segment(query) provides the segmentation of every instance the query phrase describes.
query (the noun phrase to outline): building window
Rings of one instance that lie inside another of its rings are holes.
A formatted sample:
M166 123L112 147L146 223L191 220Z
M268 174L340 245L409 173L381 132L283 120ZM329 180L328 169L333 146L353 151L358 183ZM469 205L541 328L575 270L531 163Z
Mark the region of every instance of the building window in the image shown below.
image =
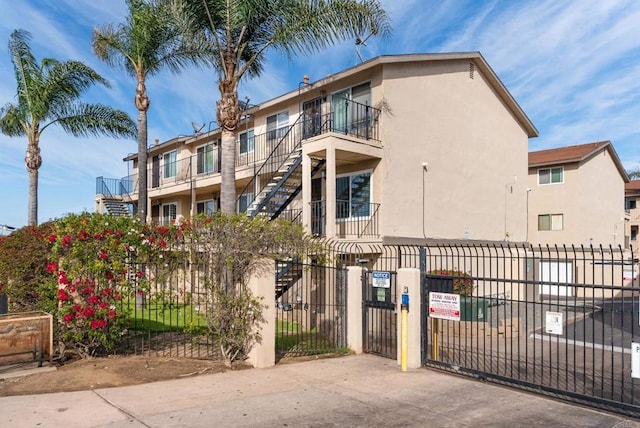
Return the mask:
M626 199L625 202L625 209L627 210L636 209L637 205L636 199Z
M239 206L238 207L238 212L241 213L246 212L253 201L254 197L253 193L247 193L240 196L238 202Z
M171 203L162 205L162 215L161 224L166 225L172 224L176 220L177 214L177 203Z
M209 144L197 148L196 153L196 174L205 174L214 172L214 154L215 144Z
M177 155L176 151L172 151L163 155L164 173L164 178L171 178L176 176L177 167L176 163Z
M340 91L332 94L331 98L332 120L332 131L342 133L365 137L367 129L371 121L371 92L370 83L366 82L357 86Z
M198 202L196 204L196 213L199 214L204 214L208 216L212 216L215 212L215 208L214 201L212 200L206 200L208 201L204 201Z
M538 178L539 178L538 182L540 185L551 184L563 183L563 167L555 167L557 168L538 169Z
M371 187L370 183L371 175L371 172L359 173L346 176L336 177L336 219L346 219L370 216L371 202Z
M252 129L242 133L239 136L239 153L244 154L249 153L254 151L255 142L253 129Z
M637 239L639 228L638 226L631 226L630 234L631 234L630 238L632 241L636 241Z
M563 230L563 214L546 214L538 216L538 231L556 231Z
M288 111L286 111L267 117L267 140L270 142L281 139L286 133L288 129L289 121L289 115Z

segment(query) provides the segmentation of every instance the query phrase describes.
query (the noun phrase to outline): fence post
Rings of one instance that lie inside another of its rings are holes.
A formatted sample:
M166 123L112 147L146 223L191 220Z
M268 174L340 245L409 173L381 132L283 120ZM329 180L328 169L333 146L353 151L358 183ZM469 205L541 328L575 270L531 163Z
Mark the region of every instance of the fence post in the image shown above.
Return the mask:
M247 285L248 289L253 293L254 297L261 299L263 306L263 317L264 321L255 328L260 328L261 339L260 343L255 343L248 355L248 361L256 368L261 368L270 367L275 365L275 346L276 324L275 291L275 263L270 259L265 262L265 268L252 275Z
M363 303L362 288L362 280L363 268L358 266L349 266L347 269L347 345L357 354L363 353L363 312L362 307Z
M397 272L397 280L396 307L400 309L402 302L402 297L405 287L409 298L409 306L407 327L408 333L408 343L407 368L417 368L421 367L422 358L421 351L421 301L422 297L421 292L421 275L419 269L411 268L400 268ZM401 311L397 310L397 337L401 339ZM400 364L401 350L401 341L398 339L397 344L398 349L397 354L397 358L398 364Z

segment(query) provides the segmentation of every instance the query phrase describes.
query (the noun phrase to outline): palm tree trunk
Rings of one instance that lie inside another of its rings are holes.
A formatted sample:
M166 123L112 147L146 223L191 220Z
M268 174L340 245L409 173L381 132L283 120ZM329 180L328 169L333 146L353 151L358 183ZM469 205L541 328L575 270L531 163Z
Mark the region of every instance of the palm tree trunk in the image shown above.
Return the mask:
M143 76L139 75L135 98L135 104L138 111L138 134L137 138L138 148L138 215L142 221L146 222L147 216L148 179L147 162L148 155L147 148L147 113L149 106L149 100L147 96L146 89Z
M38 170L43 162L40 154L39 141L36 135L29 143L25 158L25 163L29 176L28 212L28 224L35 226L38 224Z
M236 149L235 144L236 140L235 135L240 117L238 105L237 82L231 81L221 81L220 84L222 98L217 104L217 119L218 125L222 128L221 137L221 154L222 158L221 175L221 196L220 194L221 211L226 214L236 214L236 190L235 167Z

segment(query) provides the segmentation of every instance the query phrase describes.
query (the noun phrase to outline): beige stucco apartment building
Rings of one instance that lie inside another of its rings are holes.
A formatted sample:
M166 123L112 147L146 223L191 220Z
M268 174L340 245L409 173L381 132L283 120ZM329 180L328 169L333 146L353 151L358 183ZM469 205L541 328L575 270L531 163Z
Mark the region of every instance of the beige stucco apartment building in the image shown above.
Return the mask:
M536 129L479 52L382 56L313 82L306 80L292 91L245 110L238 136L236 163L238 210L272 217L285 216L300 222L315 235L349 240L380 241L390 238L468 239L526 241L527 232L527 140L538 135ZM149 150L149 164L144 168L149 176L149 220L161 222L202 212L216 212L220 187L219 129L154 144ZM124 159L132 162L132 176L119 180L98 179L97 211L116 211L118 202L137 203L137 156Z
M627 247L625 230L627 221L623 204L625 187L629 179L610 141L597 142L529 153L529 209L528 240L535 244L614 246Z

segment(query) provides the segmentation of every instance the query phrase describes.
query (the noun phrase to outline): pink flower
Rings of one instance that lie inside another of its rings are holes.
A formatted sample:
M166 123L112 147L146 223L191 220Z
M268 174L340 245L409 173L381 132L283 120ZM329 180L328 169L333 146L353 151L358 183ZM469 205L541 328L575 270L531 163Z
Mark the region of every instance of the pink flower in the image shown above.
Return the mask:
M55 242L57 238L58 237L54 234L50 235L49 235L47 239L48 239L49 244L51 244Z
M106 320L102 319L98 319L100 320L92 320L90 326L90 328L94 330L98 328L101 328L106 327Z
M103 260L104 260L108 258L108 255L106 251L105 250L101 250L99 256L100 259Z
M47 269L50 274L52 274L58 270L58 265L59 264L50 262L48 263L47 264Z
M63 247L67 247L71 245L72 238L71 235L67 234L62 239L62 245Z
M64 289L58 289L58 299L61 301L65 301L69 299L69 295L67 293Z
M73 320L75 317L74 313L68 313L63 316L63 320L68 323L69 322L73 321Z

